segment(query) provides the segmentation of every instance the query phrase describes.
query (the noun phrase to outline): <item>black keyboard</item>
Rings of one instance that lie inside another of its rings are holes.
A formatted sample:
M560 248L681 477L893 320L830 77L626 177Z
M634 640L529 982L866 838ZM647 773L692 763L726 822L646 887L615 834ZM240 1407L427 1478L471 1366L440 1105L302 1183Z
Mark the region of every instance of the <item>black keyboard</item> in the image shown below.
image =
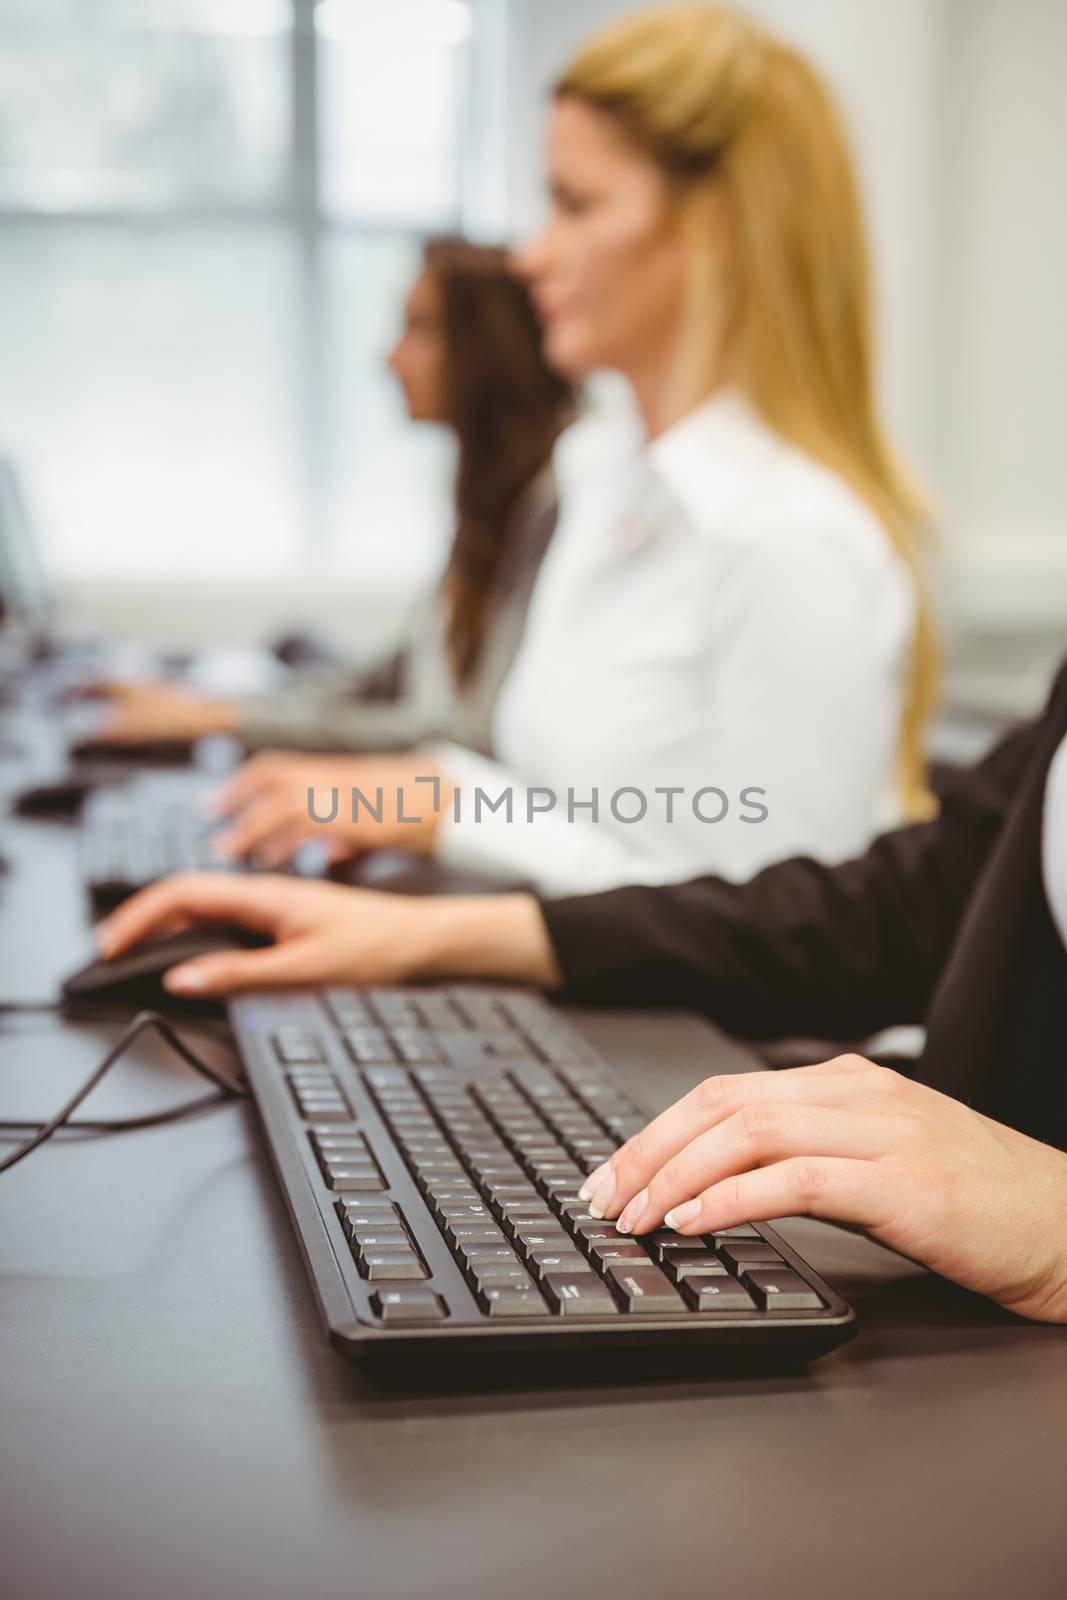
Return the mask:
M332 1343L380 1373L410 1386L448 1375L490 1382L568 1375L691 1373L806 1362L845 1341L854 1332L854 1313L768 1225L746 1225L691 1239L663 1230L636 1240L591 1217L578 1195L584 1176L649 1119L588 1043L548 1002L523 990L467 985L258 993L230 1001L230 1018Z
M82 807L79 839L82 876L94 910L104 913L144 886L173 873L185 871L259 871L255 864L223 860L213 852L212 841L219 824L204 813L201 803L219 784L199 774L188 778L144 776L124 785L102 788L90 794ZM325 873L325 857L313 841L289 866L272 870L292 871L302 876L319 877Z

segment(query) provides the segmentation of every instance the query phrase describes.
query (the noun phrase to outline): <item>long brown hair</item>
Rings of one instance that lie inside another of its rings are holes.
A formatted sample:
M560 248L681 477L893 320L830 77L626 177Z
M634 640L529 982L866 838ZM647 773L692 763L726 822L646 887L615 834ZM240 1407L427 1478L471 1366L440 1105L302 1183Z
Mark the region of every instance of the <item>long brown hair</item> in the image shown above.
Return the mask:
M870 274L860 202L842 121L824 82L805 59L750 19L723 6L688 3L634 14L594 37L563 74L554 92L575 97L609 116L660 169L672 190L690 243L690 332L677 385L683 407L703 398L713 360L779 434L840 475L873 510L913 577L919 616L899 741L899 768L906 811L915 816L927 807L922 734L936 695L936 652L919 563L919 541L928 519L924 500L888 445L875 402ZM724 196L732 234L722 349L715 351L703 331L715 286L710 233L716 195Z
M527 290L511 272L506 249L473 244L460 238L440 238L426 244L423 261L440 289L445 357L445 417L458 437L458 461L455 482L456 528L444 581L448 650L456 683L464 683L474 669L483 641L489 593L503 557L515 510L525 490L547 463L559 433L575 413L575 395L570 383L547 366L541 350L542 332Z

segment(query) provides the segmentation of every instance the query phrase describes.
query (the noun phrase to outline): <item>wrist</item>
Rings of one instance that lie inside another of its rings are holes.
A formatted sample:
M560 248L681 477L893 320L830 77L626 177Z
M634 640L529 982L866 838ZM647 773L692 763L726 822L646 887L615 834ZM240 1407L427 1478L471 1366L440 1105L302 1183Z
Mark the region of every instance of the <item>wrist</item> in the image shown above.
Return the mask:
M429 898L419 903L406 975L411 978L478 977L533 984L550 989L562 981L549 937L537 902L531 895L520 893L485 897L462 896Z
M1048 1146L1035 1145L1034 1150L1040 1150L1045 1169L1036 1188L1036 1215L1040 1220L1035 1231L1038 1248L1035 1262L1032 1258L1026 1280L1007 1295L996 1296L1010 1310L1029 1319L1067 1325L1067 1154ZM1039 1247L1043 1235L1044 1249Z
M207 734L225 735L236 734L239 730L240 720L236 706L233 702L206 700L203 710Z
M398 801L403 794L402 807L413 814L397 826L399 848L426 854L433 853L437 835L452 801L453 787L445 776L434 763L416 755L418 776L414 783L397 791Z

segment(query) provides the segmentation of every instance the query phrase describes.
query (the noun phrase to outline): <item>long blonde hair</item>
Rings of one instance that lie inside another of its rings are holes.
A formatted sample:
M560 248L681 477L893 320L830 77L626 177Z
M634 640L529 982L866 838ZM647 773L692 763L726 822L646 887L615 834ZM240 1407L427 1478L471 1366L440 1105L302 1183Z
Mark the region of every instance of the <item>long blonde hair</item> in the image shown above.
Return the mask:
M687 338L684 384L690 405L707 393L711 366L741 389L771 428L844 479L876 514L913 578L918 611L899 745L899 769L906 812L913 817L929 810L922 736L936 696L937 650L919 563L919 542L929 516L922 495L895 458L885 438L875 402L870 271L859 197L842 120L827 88L808 61L749 19L719 5L688 3L637 13L606 29L587 44L555 85L556 96L572 96L613 118L632 142L658 165L675 194L691 247L689 293L696 327L722 272L711 255L715 197L725 199L730 241L719 344Z

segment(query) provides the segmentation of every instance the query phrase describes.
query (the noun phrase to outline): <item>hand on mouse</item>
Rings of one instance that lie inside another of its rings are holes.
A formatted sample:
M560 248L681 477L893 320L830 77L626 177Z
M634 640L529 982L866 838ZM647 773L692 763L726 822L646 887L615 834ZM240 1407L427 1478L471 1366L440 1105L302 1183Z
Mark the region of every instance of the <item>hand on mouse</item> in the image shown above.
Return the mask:
M222 873L181 874L149 887L126 901L96 929L102 955L115 958L143 940L205 922L237 925L275 940L265 949L208 954L170 970L163 979L165 987L179 995L212 997L250 988L327 983L389 983L417 977L478 975L547 984L558 982L558 971L539 907L530 895L417 898L269 875L250 877Z
M312 756L303 753L264 752L248 760L221 788L212 803L217 813L231 817L230 825L214 839L219 855L240 858L254 856L265 865L282 864L309 838L328 842L335 857L354 855L373 849L391 848L430 853L451 792L431 760L420 755L347 757L342 755ZM354 818L352 796L357 789L364 798ZM369 807L382 811L378 822Z
M594 1215L617 1219L621 1232L643 1234L665 1223L686 1236L797 1213L859 1224L874 1238L1024 1317L1067 1323L1067 1154L1018 1133L933 1090L857 1056L841 1056L813 1067L708 1078L657 1118L586 1179L584 1189Z

